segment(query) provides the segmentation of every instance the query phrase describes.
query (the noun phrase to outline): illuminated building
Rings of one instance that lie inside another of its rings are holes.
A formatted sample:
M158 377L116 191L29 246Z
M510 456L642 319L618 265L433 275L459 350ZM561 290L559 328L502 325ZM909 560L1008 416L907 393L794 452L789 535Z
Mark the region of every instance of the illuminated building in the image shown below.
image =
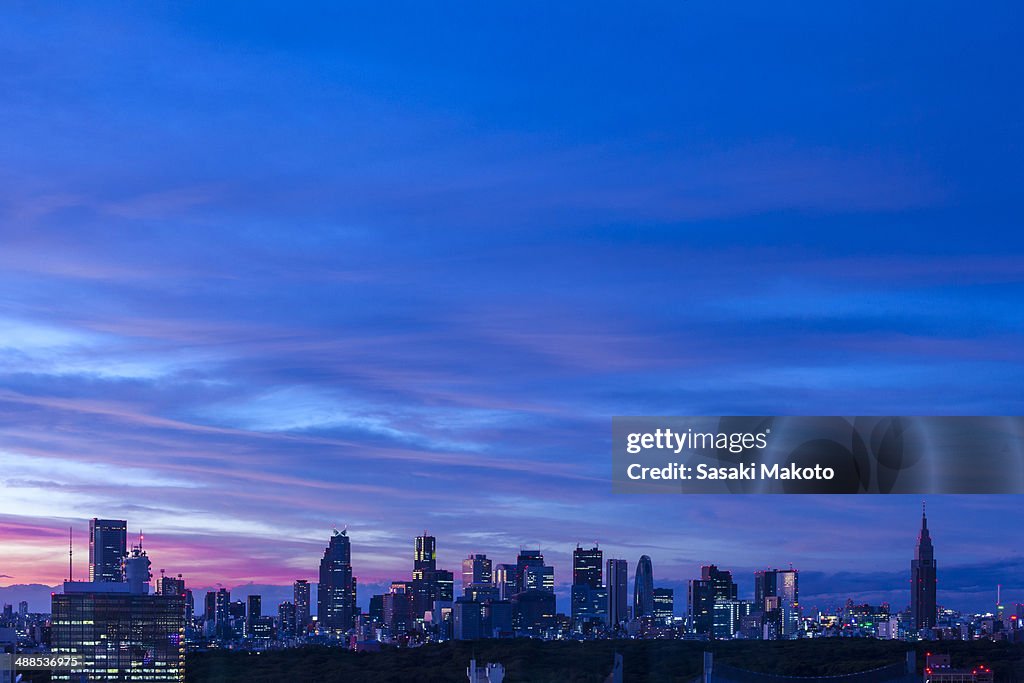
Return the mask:
M65 582L63 594L52 595L52 652L56 655L75 655L81 660L81 668L54 671L52 680L127 681L154 683L169 681L184 681L185 649L184 597L179 594L149 594L150 561L139 546L134 548L124 564L125 581Z
M776 569L755 572L754 599L754 610L762 612L771 620L778 621L771 626L772 639L795 639L800 620L798 580L798 571L793 569L781 570ZM766 598L777 597L777 601L772 602L772 610L767 607Z
M285 601L280 604L278 608L278 625L279 633L282 638L290 638L295 636L296 609L294 603L290 601Z
M493 570L493 581L498 590L499 599L507 600L518 591L517 580L517 569L516 565L510 564L497 564Z
M689 581L689 614L694 631L699 635L714 636L714 632L734 634L739 617L739 605L722 608L729 614L735 615L737 623L727 627L724 622L726 618L721 611L716 615L715 606L716 602L737 601L737 586L732 581L731 572L718 569L714 564L702 567L702 579ZM716 618L722 622L717 629L712 629Z
M308 627L311 621L310 604L310 584L306 579L295 580L293 587L293 601L295 608L295 633L300 636L306 633Z
M653 616L656 621L666 625L670 623L673 617L674 611L674 593L673 589L665 588L655 588L653 592Z
M923 679L923 683L993 683L994 675L990 668L985 665L980 665L967 669L952 669L950 655L927 653Z
M328 629L347 631L353 627L356 608L356 595L351 563L351 545L346 530L339 531L335 530L320 562L318 593L318 625Z
M573 585L587 585L593 588L598 588L602 586L602 573L603 553L596 544L593 548L585 549L577 545L573 553Z
M462 584L464 592L469 585L476 584L492 584L492 561L482 554L472 554L462 561Z
M92 518L89 524L89 582L119 582L124 581L123 564L127 555L127 522L123 520L111 520Z

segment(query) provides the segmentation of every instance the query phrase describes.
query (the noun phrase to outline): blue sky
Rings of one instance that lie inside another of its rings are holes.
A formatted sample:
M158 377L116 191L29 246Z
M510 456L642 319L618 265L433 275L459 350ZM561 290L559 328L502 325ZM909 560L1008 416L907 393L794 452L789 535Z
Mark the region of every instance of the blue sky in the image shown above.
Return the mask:
M65 577L64 536L91 516L124 517L145 530L157 564L199 585L280 584L312 575L332 524L350 526L358 576L371 586L408 573L413 536L428 527L450 569L470 551L511 562L520 545L542 546L566 581L572 546L595 540L632 563L647 552L662 582L682 582L709 561L738 571L793 562L823 602L892 585L866 578L908 570L920 501L900 498L616 497L608 485L610 416L620 414L1021 414L1024 365L1020 11L1013 3L830 4L689 2L640 5L520 3L510 6L324 4L285 9L266 5L31 5L3 8L0 28L0 321L0 584L51 583ZM1009 599L1024 600L1018 497L933 499L937 556L952 568L947 603L972 608L990 603L987 577L1001 576Z

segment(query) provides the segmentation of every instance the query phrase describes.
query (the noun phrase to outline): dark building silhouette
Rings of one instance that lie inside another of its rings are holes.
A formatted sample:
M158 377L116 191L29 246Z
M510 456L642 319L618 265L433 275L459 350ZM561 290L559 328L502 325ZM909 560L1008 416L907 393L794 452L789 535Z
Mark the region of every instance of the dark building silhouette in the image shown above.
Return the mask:
M295 636L295 630L296 612L294 603L290 601L285 601L280 604L278 608L278 632L282 638L290 638Z
M406 591L412 598L412 619L423 619L427 611L433 610L436 602L452 603L454 599L454 575L451 571L436 569L436 539L425 531L422 536L416 537L414 549L414 564L411 583L406 586Z
M455 601L452 610L453 636L455 640L477 640L484 637L484 611L482 603L470 599L466 597L462 597Z
M535 567L539 569L544 568L544 557L540 550L531 550L521 549L517 558L514 586L514 593L523 592L529 588L526 578L526 571L528 567ZM540 585L533 588L540 588Z
M414 598L412 593L409 589L409 584L405 582L392 582L391 589L389 593L383 595L382 603L383 613L383 625L392 638L403 636L412 627L414 620L413 610L414 606Z
M602 586L602 575L603 553L596 544L593 548L585 549L578 545L573 552L573 585L587 585L593 588L598 588Z
M554 625L555 617L555 596L552 592L541 590L528 590L517 594L512 598L513 624L515 632L536 636L542 636L547 629Z
M593 548L585 549L578 545L573 552L573 583L571 589L571 614L574 625L578 628L588 623L608 623L608 591L603 585L603 553L596 544Z
M606 562L606 578L608 590L608 620L610 625L614 626L628 620L628 562L623 559L610 559Z
M356 599L354 579L352 573L350 540L345 531L334 531L320 563L318 591L318 624L329 629L346 631L354 627Z
M228 639L232 637L232 632L230 622L230 591L224 588L220 588L215 595L215 610L214 627L217 638Z
M436 538L429 535L425 530L422 536L416 537L415 542L415 546L414 569L413 578L421 578L416 574L428 571L432 571L436 569Z
M733 602L737 600L737 586L732 580L731 572L718 569L715 565L703 566L701 579L689 581L689 613L694 630L699 635L713 635L715 602ZM733 615L730 611L730 619L738 619L739 615Z
M89 582L122 582L124 578L124 571L123 564L127 554L127 522L123 520L112 520L92 518L89 525Z
M936 596L937 582L937 568L932 543L927 525L925 510L922 507L922 517L921 528L916 547L915 558L911 563L911 614L914 626L917 630L935 627L937 619L937 600Z
M384 595L381 594L371 596L368 609L368 617L373 620L379 623L383 623L384 608L383 610L384 599Z
M654 602L653 570L651 559L648 555L642 555L638 563L634 579L634 618L639 619L645 616L653 616Z
M762 613L762 638L767 640L776 639L788 639L796 636L800 617L798 581L799 575L795 569L781 570L776 569L755 572L753 611ZM768 600L775 597L778 600Z
M246 602L242 600L236 600L229 603L229 613L231 628L231 636L236 639L241 639L245 636L246 616Z
M295 628L297 636L303 634L306 630L311 621L310 600L310 584L306 579L295 580L293 587L293 601L295 608Z
M248 595L247 601L246 628L245 632L247 637L253 637L256 631L257 622L262 618L262 608L261 595L257 594Z

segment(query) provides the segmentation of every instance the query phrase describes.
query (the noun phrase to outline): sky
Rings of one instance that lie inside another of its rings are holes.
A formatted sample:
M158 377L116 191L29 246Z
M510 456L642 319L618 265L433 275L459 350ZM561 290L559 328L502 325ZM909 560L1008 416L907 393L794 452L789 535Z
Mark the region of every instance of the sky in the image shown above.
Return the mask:
M629 496L610 493L610 418L614 415L1021 414L1024 402L1024 275L1021 10L1017 3L719 3L691 0L670 3L322 4L23 4L0 8L0 602L67 578L67 529L76 539L75 577L86 575L88 518L123 518L142 531L155 569L184 574L190 586L286 586L295 578L312 578L333 526L349 528L361 600L411 572L413 537L426 530L438 537L440 565L455 570L471 551L512 563L520 547L541 547L565 584L575 543L599 542L608 557L652 556L656 584L683 588L704 563L732 569L747 595L755 568L792 565L801 570L802 602L826 607L854 598L905 605L921 500L902 496ZM940 602L959 609L990 609L999 582L1006 602L1024 602L1023 496L934 496L928 515L940 568Z

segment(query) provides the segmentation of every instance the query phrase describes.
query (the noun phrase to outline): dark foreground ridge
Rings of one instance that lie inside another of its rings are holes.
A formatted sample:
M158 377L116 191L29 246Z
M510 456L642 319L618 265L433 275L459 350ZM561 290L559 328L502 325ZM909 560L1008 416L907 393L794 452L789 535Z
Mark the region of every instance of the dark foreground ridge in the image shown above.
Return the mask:
M479 663L500 662L506 667L505 683L601 683L610 672L615 651L624 656L624 680L633 683L659 682L690 683L700 675L704 650L714 651L717 662L748 670L790 676L833 676L860 672L904 661L907 650L917 649L918 674L926 652L945 652L952 655L954 665L969 668L982 663L993 668L996 683L1024 683L1024 645L976 641L956 641L908 644L903 642L857 639L824 639L800 641L703 642L644 640L589 641L583 642L516 640L458 641L371 653L355 653L335 648L309 647L258 653L217 651L189 654L186 669L188 683L257 683L290 680L348 683L467 682L465 670L471 657Z

